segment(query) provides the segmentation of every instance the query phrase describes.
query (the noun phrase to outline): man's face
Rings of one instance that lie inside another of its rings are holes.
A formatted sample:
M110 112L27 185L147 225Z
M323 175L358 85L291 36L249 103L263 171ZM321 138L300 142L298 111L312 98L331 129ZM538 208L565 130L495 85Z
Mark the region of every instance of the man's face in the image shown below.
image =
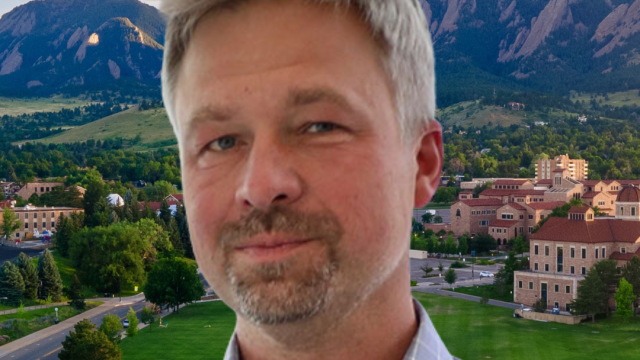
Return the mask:
M192 240L200 269L222 299L245 318L257 324L278 324L305 320L320 313L341 312L363 300L406 264L410 217L414 198L416 166L414 150L401 140L392 91L380 61L379 50L355 12L296 1L254 2L205 17L199 24L183 62L176 94L176 114L179 122L185 196Z

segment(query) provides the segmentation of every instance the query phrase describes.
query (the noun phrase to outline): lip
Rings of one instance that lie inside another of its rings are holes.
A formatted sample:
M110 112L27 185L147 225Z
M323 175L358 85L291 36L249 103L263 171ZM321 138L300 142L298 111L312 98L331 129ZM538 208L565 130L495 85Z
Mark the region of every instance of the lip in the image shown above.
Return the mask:
M317 239L309 238L298 238L282 236L266 235L260 235L250 239L250 240L243 244L235 247L235 250L242 254L259 261L275 261L288 256L293 252L307 245Z

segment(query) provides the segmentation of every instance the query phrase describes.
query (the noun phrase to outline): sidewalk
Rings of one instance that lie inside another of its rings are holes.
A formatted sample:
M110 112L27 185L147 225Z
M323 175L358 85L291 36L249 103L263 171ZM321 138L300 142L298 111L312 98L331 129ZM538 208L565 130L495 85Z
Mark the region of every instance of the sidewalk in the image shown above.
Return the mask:
M45 305L41 305L25 307L23 311L29 311L53 307L60 306L68 305L68 302L60 302L58 303L54 303ZM0 311L0 315L5 315L19 312L17 307L16 309L12 309L8 310Z
M0 347L0 359L17 350L30 345L36 342L46 338L61 331L71 328L80 321L85 318L90 318L109 311L118 306L125 305L129 305L137 302L144 298L144 294L141 294L126 298L125 297L121 303L118 298L113 299L109 298L104 304L73 317L65 320L56 325L54 325L9 343ZM94 300L101 300L99 299L91 299Z

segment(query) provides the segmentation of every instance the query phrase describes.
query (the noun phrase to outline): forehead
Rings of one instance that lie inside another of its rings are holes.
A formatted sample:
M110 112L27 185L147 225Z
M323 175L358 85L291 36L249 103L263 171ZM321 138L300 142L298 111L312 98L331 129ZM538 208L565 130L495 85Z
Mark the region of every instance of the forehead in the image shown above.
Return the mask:
M342 79L341 83L352 82L364 82L382 74L384 87L389 87L382 63L380 47L371 35L369 29L356 10L326 5L311 4L303 1L254 1L230 10L212 12L201 19L183 60L178 79L176 97L178 108L188 108L187 104L196 102L203 96L224 98L225 94L218 93L219 85L231 82L238 84L238 80L269 74L275 74L282 70L292 73L313 70L312 74L306 73L304 78L295 81L328 81L329 77ZM185 121L179 112L178 117Z

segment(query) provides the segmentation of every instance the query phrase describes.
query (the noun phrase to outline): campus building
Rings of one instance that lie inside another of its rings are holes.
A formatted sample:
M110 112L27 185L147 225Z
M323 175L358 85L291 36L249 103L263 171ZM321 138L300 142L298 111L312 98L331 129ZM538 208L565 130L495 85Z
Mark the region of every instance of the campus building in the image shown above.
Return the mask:
M554 170L559 169L567 169L570 175L570 179L579 181L588 179L588 162L583 159L570 159L568 155L561 155L554 158L545 160L539 159L535 165L535 181L548 180L552 180Z
M612 259L618 261L618 266L622 266L635 255L640 256L640 188L630 185L622 188L615 200L614 217L596 217L593 209L586 205L571 208L567 218L551 218L534 234L530 235L530 270L514 272L514 302L530 306L543 297L549 308L556 307L564 311L569 311L571 301L577 297L577 287L592 266L603 259Z
M23 207L12 209L16 215L17 218L23 225L7 239L9 240L20 239L27 239L32 238L36 230L40 235L45 231L54 231L60 216L70 217L72 213L84 212L84 209L78 208L56 207L36 207L29 205ZM0 217L0 226L3 222L2 216Z

